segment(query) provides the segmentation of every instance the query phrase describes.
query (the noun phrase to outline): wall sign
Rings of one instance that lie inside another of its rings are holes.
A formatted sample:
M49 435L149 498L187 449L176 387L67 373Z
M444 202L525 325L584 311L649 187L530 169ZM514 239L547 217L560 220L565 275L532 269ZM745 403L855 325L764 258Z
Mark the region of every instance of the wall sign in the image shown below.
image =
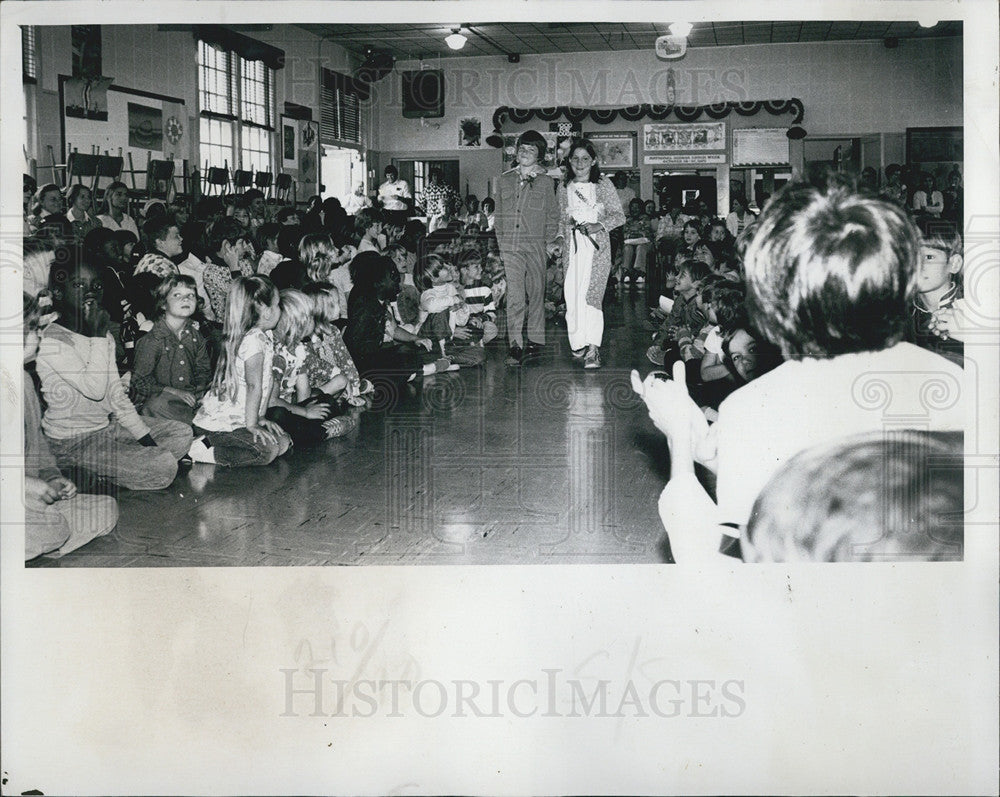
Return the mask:
M704 154L676 155L646 155L643 162L647 165L689 165L712 164L721 164L726 162L726 156L722 153L706 153Z
M643 140L645 151L724 150L726 141L726 122L714 123L666 124L644 124Z

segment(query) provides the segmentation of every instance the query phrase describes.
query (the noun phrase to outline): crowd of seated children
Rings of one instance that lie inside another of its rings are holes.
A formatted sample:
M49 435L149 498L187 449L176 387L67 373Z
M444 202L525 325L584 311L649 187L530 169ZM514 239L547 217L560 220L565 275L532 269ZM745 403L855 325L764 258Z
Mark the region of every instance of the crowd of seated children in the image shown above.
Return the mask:
M720 530L733 536L750 521L754 502L770 478L796 455L816 446L832 445L854 435L882 434L886 411L898 418L911 417L920 429L960 435L966 422L959 366L934 352L906 341L914 297L920 284L921 236L901 206L859 193L846 181L830 178L821 183L795 182L784 187L765 208L743 258L750 328L779 349L783 362L733 392L719 405L717 422L711 425L688 392L683 365L675 363L672 380L633 376L633 386L644 399L654 423L668 437L673 475L659 502L667 531L698 527L708 535L708 548L717 550ZM694 476L694 460L716 473L716 500L709 499ZM924 403L923 380L931 378L949 392L949 400ZM730 357L746 339L737 333L729 340ZM906 528L883 529L886 536L906 532ZM878 385L874 394L865 384Z

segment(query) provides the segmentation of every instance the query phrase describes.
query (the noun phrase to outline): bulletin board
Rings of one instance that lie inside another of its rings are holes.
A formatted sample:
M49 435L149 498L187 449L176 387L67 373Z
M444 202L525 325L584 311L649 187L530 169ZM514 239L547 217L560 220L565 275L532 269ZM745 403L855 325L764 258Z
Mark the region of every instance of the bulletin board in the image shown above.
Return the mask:
M734 128L733 134L732 166L787 165L790 161L790 149L786 128Z
M61 75L59 81L59 101L61 125L61 141L64 158L73 148L83 153L91 153L96 145L100 154L121 155L128 170L128 154L131 153L137 187L144 188L147 158L174 160L176 164L176 174L182 174L182 160L190 159L193 119L189 117L183 99L111 85L106 89L107 120L82 118L66 114L66 100L65 83L69 78ZM123 174L124 181L131 186L131 179Z

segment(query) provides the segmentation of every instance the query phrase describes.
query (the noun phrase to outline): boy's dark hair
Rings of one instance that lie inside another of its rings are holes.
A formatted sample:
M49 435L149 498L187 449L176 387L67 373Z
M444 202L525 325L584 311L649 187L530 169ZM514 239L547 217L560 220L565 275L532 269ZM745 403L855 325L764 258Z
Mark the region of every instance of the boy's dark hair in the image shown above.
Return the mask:
M224 209L223 201L221 197L215 196L210 197L203 197L197 202L195 210L196 218L202 221L206 221L211 217L222 213Z
M184 285L188 287L195 293L196 301L198 297L197 292L197 284L192 276L185 274L172 274L163 279L154 289L153 294L155 305L155 314L157 318L165 314L167 297L179 285Z
M538 152L538 161L540 162L544 160L548 145L543 136L538 132L534 130L526 130L518 138L516 144L517 147L524 145L534 146Z
M902 340L906 328L908 300L915 284L919 251L919 235L903 209L884 201L850 192L835 183L822 188L806 183L790 183L777 194L759 219L759 227L746 251L744 262L751 322L788 357L831 357L846 353L882 350Z
M252 202L256 199L265 199L264 193L258 189L253 188L246 191L242 195L242 199L246 207L249 207Z
M298 260L298 250L299 244L304 234L303 228L299 225L282 225L279 231L277 240L279 253L284 257L293 260Z
M114 232L110 229L102 226L90 230L86 235L83 241L83 253L85 258L89 259L96 258L103 262L104 254L104 246L109 242L116 239Z
M707 264L699 260L689 259L684 261L678 266L677 271L678 275L687 272L693 281L699 283L712 274L711 269Z
M133 311L144 314L148 319L154 318L158 313L157 293L163 279L155 273L146 271L133 275L126 280L125 286L125 295Z
M137 236L130 230L125 229L113 230L114 236L121 242L123 246L128 245L135 245L139 243Z
M715 309L716 317L721 333L725 335L738 328L747 326L748 322L744 292L737 287L725 287L721 285L712 292L711 301Z
M299 211L294 207L285 207L280 209L275 217L278 224L283 225L285 221L292 216L298 217Z
M496 204L494 199L491 197L485 197L482 201L480 207L485 213L487 204L488 202L491 210L495 211Z
M352 292L359 291L359 295L374 294L377 285L388 276L394 275L399 276L396 267L392 260L380 253L373 251L366 251L358 254L354 257L349 266L349 272L353 285Z
M153 247L157 242L165 239L171 227L177 227L176 219L169 215L159 215L151 218L143 224L142 232Z
M206 232L206 244L210 253L217 254L221 248L224 241L234 245L236 241L247 238L247 232L233 217L224 217L215 221Z
M280 225L275 222L268 222L261 225L257 231L257 239L258 247L262 252L265 247L266 243L270 240L278 238L282 226L290 226L288 225Z

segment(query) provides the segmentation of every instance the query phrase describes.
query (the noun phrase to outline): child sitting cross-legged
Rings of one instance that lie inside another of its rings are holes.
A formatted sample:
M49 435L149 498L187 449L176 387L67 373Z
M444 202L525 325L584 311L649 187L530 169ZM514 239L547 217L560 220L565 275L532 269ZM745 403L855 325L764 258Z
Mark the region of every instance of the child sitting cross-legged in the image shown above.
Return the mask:
M191 445L189 453L194 462L215 463L232 467L266 465L286 452L291 445L291 439L280 426L265 417L272 393L274 344L272 331L280 318L279 293L268 278L253 276L234 279L229 290L223 332L224 341L211 387L204 397L194 418L193 427L199 436Z
M198 305L195 280L188 275L173 275L162 281L155 291L158 316L151 330L137 341L132 373L131 388L135 403L142 415L177 420L190 426L194 417L196 404L208 388L212 375L207 344L192 316Z
M41 424L59 467L65 470L78 469L132 490L152 490L166 488L176 476L178 461L191 445L191 429L181 422L162 418L141 418L125 393L115 361L115 343L108 331L110 319L102 303L102 284L98 273L69 249L67 255L54 263L50 273L50 290L59 320L44 329L36 366L47 405Z
M447 356L446 345L453 337L454 330L460 319L459 314L464 315L465 303L459 292L456 284L458 276L453 266L439 255L432 254L427 256L422 272L428 285L421 294L420 304L422 312L426 314L421 329L421 333L432 340L438 348L442 358Z
M663 366L681 357L679 341L692 338L706 325L707 320L697 302L700 283L710 275L710 269L705 263L695 260L685 260L680 265L677 272L674 301L669 313L658 331L654 336L654 343L647 351L647 358L656 365Z
M305 343L306 351L304 366L311 392L320 392L333 395L339 391L339 376L347 380L342 395L348 404L355 407L365 406L367 395L371 393L372 387L370 383L362 379L335 322L342 316L346 304L337 288L330 283L314 282L308 284L303 291L312 303L313 333ZM339 424L327 423L328 430ZM345 416L341 425L349 423Z
M304 293L294 289L285 289L280 296L281 317L275 330L276 343L274 361L275 378L270 404L266 417L275 422L287 432L295 445L303 448L315 445L333 436L324 424L332 414L343 415L343 405L336 400L347 387L347 378L341 373L334 374L323 386L325 391L312 392L305 363L308 355L307 342L314 334L313 301ZM335 431L344 433L335 425Z
M61 556L112 530L118 521L118 506L114 497L78 494L75 484L61 473L42 433L39 403L31 376L26 370L23 376L25 480L25 559L29 560L43 554L53 557ZM39 344L40 309L36 299L24 293L23 298L24 349L23 360L26 368L35 359Z
M465 326L471 331L471 339L483 347L498 336L496 322L496 307L491 286L482 280L482 258L477 254L469 254L462 260L459 271L463 297L470 314Z

